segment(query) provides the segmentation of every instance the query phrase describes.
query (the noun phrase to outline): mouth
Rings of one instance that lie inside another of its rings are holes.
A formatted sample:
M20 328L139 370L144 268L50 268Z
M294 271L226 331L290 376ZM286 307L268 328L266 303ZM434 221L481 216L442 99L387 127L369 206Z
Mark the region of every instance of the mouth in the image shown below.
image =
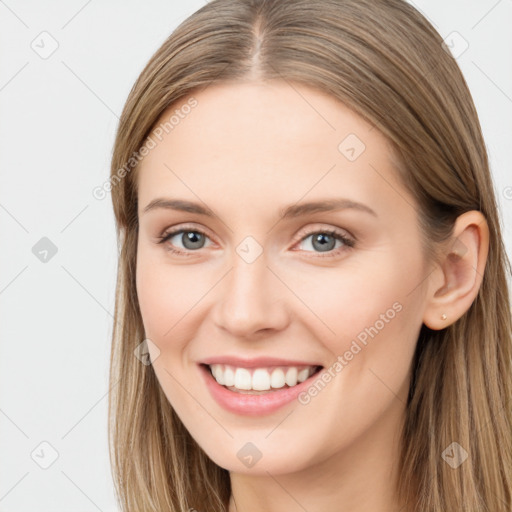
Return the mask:
M283 365L252 367L246 367L227 364L216 363L214 364L201 364L205 371L209 372L217 384L232 392L236 393L252 395L266 395L298 386L318 373L324 368L320 365Z
M323 371L325 367L315 362L269 357L244 358L237 356L224 355L209 358L198 362L201 377L210 395L219 406L231 413L244 416L259 417L272 414L297 401L298 397L312 384L319 372Z

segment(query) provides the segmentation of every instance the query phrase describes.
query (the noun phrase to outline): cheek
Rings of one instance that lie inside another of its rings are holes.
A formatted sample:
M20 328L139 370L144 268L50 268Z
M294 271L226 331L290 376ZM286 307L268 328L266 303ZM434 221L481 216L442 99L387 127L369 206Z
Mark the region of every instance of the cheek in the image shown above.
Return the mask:
M186 345L186 340L192 335L188 331L190 327L191 309L197 301L198 290L191 287L187 273L183 271L184 267L172 267L161 260L165 257L152 249L140 247L137 259L136 280L137 295L144 327L145 337L152 341L149 351L152 357L152 365L159 382L170 403L175 406L180 404L184 398L177 383L183 381L183 369L179 363Z
M208 292L212 287L212 276L207 275L206 270L202 273L193 265L171 264L165 260L165 250L157 251L141 247L137 260L136 280L137 294L146 336L155 341L163 353L182 349L178 340L187 340L193 337L193 331L197 328L198 318L205 303Z
M147 337L153 337L158 338L168 329L173 325L173 317L175 309L173 302L173 297L176 294L171 293L172 289L169 282L167 273L162 271L161 267L153 263L149 257L145 257L144 251L140 251L138 256L136 276L137 296Z
M353 336L357 331L374 324L383 314L393 318L399 305L392 306L397 302L403 304L407 294L410 290L400 277L401 271L391 258L386 262L381 258L377 265L375 261L359 262L355 265L340 265L339 269L333 268L321 273L318 270L302 274L299 278L288 271L286 282L294 283L293 292L300 300L301 304L297 303L297 307L304 311L304 318L310 319L310 327L315 322L318 326L318 334L322 334L321 339L334 341Z
M380 253L377 261L369 256L366 261L359 260L357 266L340 266L339 271L329 269L328 278L319 278L319 273L303 276L294 292L308 306L302 317L308 326L331 352L333 358L346 355L347 369L352 378L359 379L368 367L380 367L386 374L393 365L403 376L407 371L421 325L421 297L417 283L421 270L413 254L402 254L400 258L390 252L387 257ZM293 279L289 274L288 281ZM395 361L390 367L390 361Z

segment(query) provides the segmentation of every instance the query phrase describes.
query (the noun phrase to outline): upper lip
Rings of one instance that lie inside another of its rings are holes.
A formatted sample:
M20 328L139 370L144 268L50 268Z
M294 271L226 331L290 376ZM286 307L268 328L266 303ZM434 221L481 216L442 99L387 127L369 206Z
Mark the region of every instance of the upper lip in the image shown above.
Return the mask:
M200 364L210 365L215 364L225 364L236 367L249 368L257 368L273 366L323 366L318 363L307 361L292 360L273 357L244 358L236 356L214 356L200 361Z

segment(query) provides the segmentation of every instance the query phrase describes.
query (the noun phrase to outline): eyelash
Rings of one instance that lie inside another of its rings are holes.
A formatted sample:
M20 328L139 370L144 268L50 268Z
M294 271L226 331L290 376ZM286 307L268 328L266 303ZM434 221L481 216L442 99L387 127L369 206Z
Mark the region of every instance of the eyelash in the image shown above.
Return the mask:
M343 242L344 246L334 249L323 254L319 252L314 256L310 257L332 257L337 256L340 252L352 249L355 245L355 241L345 236L340 230L330 228L330 229L309 231L300 235L300 237L296 243L299 243L312 235L319 234L325 234L333 237L337 240ZM158 244L163 244L179 233L191 232L198 233L209 238L205 232L192 226L188 226L184 225L177 229L164 233L158 237ZM174 254L187 257L191 256L199 250L192 250L184 251L175 248L170 245L165 249ZM314 251L304 251L307 252L316 252Z

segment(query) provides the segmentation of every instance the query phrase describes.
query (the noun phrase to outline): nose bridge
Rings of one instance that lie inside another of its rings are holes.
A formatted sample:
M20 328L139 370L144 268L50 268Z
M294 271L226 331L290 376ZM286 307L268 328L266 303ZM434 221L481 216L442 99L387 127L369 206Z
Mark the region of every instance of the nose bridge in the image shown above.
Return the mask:
M262 301L265 297L267 277L268 270L264 259L260 257L254 262L248 263L238 256L234 257L232 270L228 279L227 289L226 293L228 298L235 302L240 306L245 302L250 301L256 304L258 303L262 304L269 301Z
M249 248L242 243L232 255L232 268L222 283L216 318L218 325L230 331L237 336L247 336L259 330L271 328L282 328L287 320L283 299L279 295L284 293L276 278L267 266L267 259L262 251L256 258L254 252L255 247Z

